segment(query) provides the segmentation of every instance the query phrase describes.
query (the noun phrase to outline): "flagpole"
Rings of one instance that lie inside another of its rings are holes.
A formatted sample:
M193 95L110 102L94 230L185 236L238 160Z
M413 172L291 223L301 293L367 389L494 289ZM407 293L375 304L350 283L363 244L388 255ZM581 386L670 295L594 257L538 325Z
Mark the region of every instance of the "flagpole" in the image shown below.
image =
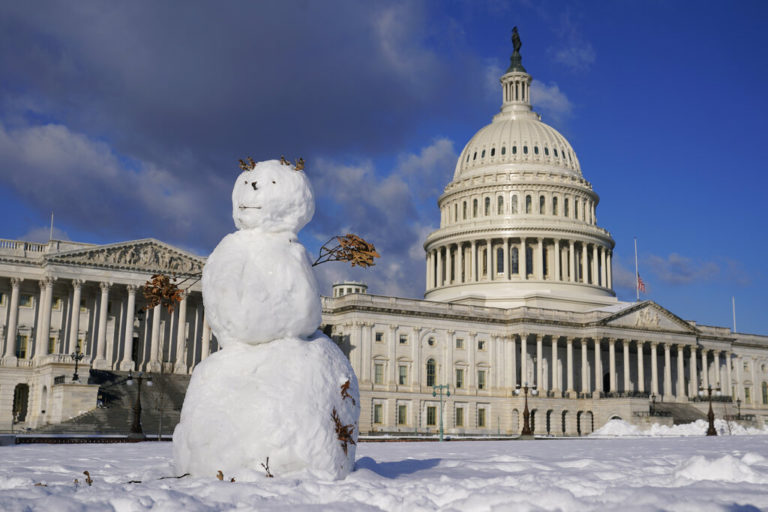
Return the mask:
M732 304L733 324L733 333L737 332L736 323L735 303L735 296L732 296Z
M639 271L638 267L637 248L637 239L635 236L634 241L635 258L636 278L636 300L639 301Z
M50 234L49 232L49 241L51 241L53 237L53 227L54 217L54 213L55 212L51 211Z

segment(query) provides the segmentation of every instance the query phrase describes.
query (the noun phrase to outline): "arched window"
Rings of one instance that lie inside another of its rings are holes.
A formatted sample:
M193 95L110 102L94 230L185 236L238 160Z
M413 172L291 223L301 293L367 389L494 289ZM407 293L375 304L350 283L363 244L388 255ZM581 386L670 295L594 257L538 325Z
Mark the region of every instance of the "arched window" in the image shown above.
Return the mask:
M478 211L478 201L479 200L475 199L473 201L473 218L477 217Z
M467 216L467 202L465 201L463 201L463 220L466 220Z
M512 148L512 155L517 154L517 148L518 147L514 146Z
M532 200L530 195L526 195L526 201L525 212L526 214L530 214L532 211Z
M528 146L526 145L527 146L523 146L523 152L524 154L528 154Z
M429 359L426 364L426 385L429 387L435 386L436 382L436 367L434 359Z
M491 151L490 155L492 158L495 154L495 148L492 148Z
M578 220L579 213L577 212L579 211L578 207L579 203L578 200L575 200L574 203L574 218Z
M552 214L556 216L558 215L558 199L557 197L553 197L552 202Z
M490 210L491 202L490 197L486 197L484 203L484 214L485 216L489 216L490 214Z
M469 152L467 155L466 162L469 162L471 154L470 156Z
M545 156L549 156L549 152L548 147L545 146L544 148L544 152Z
M539 214L544 214L545 212L545 198L542 194L539 199Z
M487 261L488 251L486 247L482 252L482 274L485 275L487 274L489 270L487 265Z
M484 148L481 153L481 158L484 158L485 156L485 154L486 152Z
M534 154L537 155L539 154L539 150L538 146L534 146Z
M517 247L513 247L511 251L511 274L519 274L519 251Z
M533 247L526 245L526 271L527 275L533 275Z
M477 154L476 150L473 155L473 160L476 160Z
M501 155L505 155L506 153L506 148L504 145L501 150Z
M504 272L504 252L503 248L499 247L500 248L497 248L496 260L497 264L497 268L496 270L498 274L503 274Z
M570 199L566 198L564 200L564 216L567 217L569 216L569 200Z
M518 199L516 195L512 195L511 198L511 213L513 214L517 214L518 203Z
M587 208L586 203L587 205L586 200L583 200L582 203L582 220L586 222L586 210Z
M454 205L454 221L455 223L458 219L458 205L456 202Z
M498 196L497 199L497 215L503 215L504 211L504 201L503 196Z
M765 406L766 405L768 404L768 382L763 382L762 385L762 402Z
M555 158L556 157L558 157L558 152L557 148L553 148Z

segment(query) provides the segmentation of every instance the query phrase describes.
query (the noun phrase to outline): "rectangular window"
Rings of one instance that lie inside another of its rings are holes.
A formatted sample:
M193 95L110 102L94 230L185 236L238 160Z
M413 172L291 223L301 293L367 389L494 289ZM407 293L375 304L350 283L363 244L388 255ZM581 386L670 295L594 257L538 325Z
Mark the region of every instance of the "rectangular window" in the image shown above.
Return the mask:
M56 353L56 338L54 337L49 337L48 344L48 354L52 354Z
M462 338L456 338L456 349L463 349L464 347L464 339Z
M456 380L455 387L458 388L463 388L464 380L464 370L462 369L456 369Z
M374 367L374 383L377 384L383 384L384 366L383 364L377 363L376 363Z
M32 307L33 305L33 299L31 295L26 294L22 294L19 298L19 307Z
M486 412L485 408L478 408L478 414L477 423L478 427L486 427Z
M484 370L478 370L477 375L477 387L481 390L486 388L486 371Z
M26 359L27 355L28 336L24 335L17 335L16 344L16 357L19 359Z
M750 403L751 401L751 390L749 387L745 387L744 390L744 394L745 402Z
M427 409L427 426L435 426L436 424L436 417L437 411L435 406L428 406Z
M381 424L383 421L383 405L381 404L374 404L373 415L373 423L377 424Z
M464 425L464 409L462 408L456 408L455 413L455 426L458 427L463 427Z
M402 404L401 404L399 405L398 406L398 414L397 421L398 425L406 425L407 423L407 406Z
M383 333L381 332L376 332L375 335L375 342L383 342Z
M408 335L404 334L401 334L399 337L399 343L402 344L407 344L408 342Z
M398 381L399 385L406 385L407 383L407 371L408 369L406 365L399 365L398 368Z
M480 351L484 351L485 349L485 340L478 340L478 344L477 349Z

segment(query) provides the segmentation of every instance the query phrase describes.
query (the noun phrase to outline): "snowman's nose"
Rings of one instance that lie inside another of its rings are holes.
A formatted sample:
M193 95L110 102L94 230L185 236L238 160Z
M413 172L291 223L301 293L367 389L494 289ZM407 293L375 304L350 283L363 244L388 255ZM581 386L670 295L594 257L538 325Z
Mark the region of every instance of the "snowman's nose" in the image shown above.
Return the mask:
M254 190L258 190L257 184L255 181L251 183Z

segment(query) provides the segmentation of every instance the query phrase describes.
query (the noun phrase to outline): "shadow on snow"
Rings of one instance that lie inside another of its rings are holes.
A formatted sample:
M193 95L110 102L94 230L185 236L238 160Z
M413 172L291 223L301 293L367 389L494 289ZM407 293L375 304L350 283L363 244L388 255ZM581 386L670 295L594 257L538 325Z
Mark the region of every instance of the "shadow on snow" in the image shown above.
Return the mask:
M392 462L383 462L379 463L370 457L362 457L355 462L355 470L366 469L371 471L385 478L393 479L403 475L412 474L419 471L430 469L437 466L441 459L435 458L421 460L415 459L408 459Z

